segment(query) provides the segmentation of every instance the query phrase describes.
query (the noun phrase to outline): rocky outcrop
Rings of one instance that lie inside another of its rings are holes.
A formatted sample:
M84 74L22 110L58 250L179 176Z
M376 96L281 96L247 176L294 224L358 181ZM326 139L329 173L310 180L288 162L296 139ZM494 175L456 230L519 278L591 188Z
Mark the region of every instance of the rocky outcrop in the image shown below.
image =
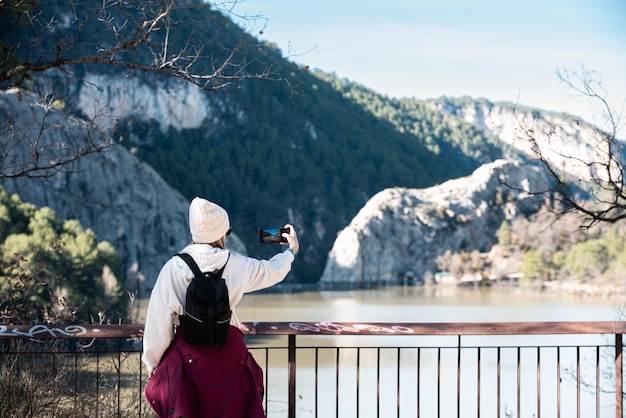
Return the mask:
M503 142L517 149L536 161L538 150L544 159L557 169L581 181L591 181L594 176L605 177L604 167L606 156L603 151L606 147L606 142L601 132L595 127L572 115L538 110L509 103L495 103L482 99L443 99L427 101L427 105L440 113L451 115L467 122L479 129L493 133ZM595 167L588 162L597 162Z
M171 81L156 82L150 85L145 78L135 77L127 78L114 75L87 73L84 83L74 83L77 108L90 120L97 124L100 129L106 132L111 131L119 118L131 117L136 121L147 123L155 121L162 132L166 132L171 128L177 130L211 127L215 129L222 124L220 116L228 107L227 94L210 94L190 84L179 85ZM241 116L235 107L227 111Z
M422 281L436 272L435 258L449 250L453 252L488 251L497 241L495 233L504 219L511 219L516 215L534 213L543 202L530 192L546 189L546 178L540 169L509 160L500 160L481 167L468 177L448 181L440 185L424 189L409 189L391 188L382 191L369 200L348 226L340 232L330 253L321 281L337 283L344 282L360 283L371 282L395 283L407 280Z
M152 288L159 270L165 261L191 240L188 228L188 200L170 186L149 166L142 162L121 146L115 144L101 152L85 156L48 178L32 178L20 177L2 180L1 184L10 193L17 193L23 201L32 203L39 207L48 206L62 219L78 219L84 227L91 228L96 234L99 241L106 240L114 246L124 265L126 272L125 283L129 291L139 290L144 296ZM26 153L34 147L63 146L74 149L84 143L88 136L98 135L96 130L87 131L86 125L69 118L63 112L51 111L45 114L45 129L39 131L38 127L44 126L44 109L35 103L33 96L23 93L22 101L17 99L18 91L0 92L0 120L10 121L20 136L20 140L7 141L14 147L18 145L22 147L21 153ZM226 245L240 252L246 251L238 237L231 235ZM13 148L11 156L15 157L19 154ZM7 167L7 160L3 160L3 167Z

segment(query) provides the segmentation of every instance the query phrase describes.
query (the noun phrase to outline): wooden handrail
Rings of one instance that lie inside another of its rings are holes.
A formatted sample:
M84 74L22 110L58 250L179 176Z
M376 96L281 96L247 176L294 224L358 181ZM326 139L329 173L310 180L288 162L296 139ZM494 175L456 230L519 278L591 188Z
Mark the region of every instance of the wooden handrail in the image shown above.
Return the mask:
M626 334L626 321L577 321L575 322L466 322L417 323L343 322L261 322L244 324L247 329L245 333L251 335L404 335L545 335L570 334ZM36 339L53 338L142 338L144 324L110 324L104 325L78 324L53 326L39 325L0 325L0 339L11 338L32 338Z
M248 324L249 334L270 335L410 335L545 335L568 334L605 334L626 333L626 321L590 321L582 322L463 322L419 323L381 323L365 322L361 323L349 322L263 322Z

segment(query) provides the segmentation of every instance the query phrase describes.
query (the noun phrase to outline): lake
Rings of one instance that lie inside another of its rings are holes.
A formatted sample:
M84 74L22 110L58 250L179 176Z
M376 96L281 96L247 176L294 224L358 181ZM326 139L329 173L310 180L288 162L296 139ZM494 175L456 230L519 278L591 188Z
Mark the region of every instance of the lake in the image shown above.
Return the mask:
M597 321L618 319L620 308L625 301L610 300L598 297L582 297L574 295L538 295L515 288L473 288L450 286L425 287L421 286L396 286L377 289L288 293L268 293L258 292L245 295L242 301L237 307L237 316L244 322L279 321L328 321L347 322L351 321L392 322L485 322L514 321Z
M300 336L298 346L325 346L329 349L318 354L318 376L314 370L313 351L298 350L297 417L355 417L358 404L358 417L392 416L417 417L418 397L422 399L419 408L422 417L457 417L456 383L457 369L457 337L369 337L367 342L360 336L316 337ZM562 294L558 295L531 294L516 288L482 288L397 286L377 289L280 293L259 292L246 295L236 313L243 322L388 322L392 323L423 322L609 321L622 319L622 301ZM461 417L477 417L476 383L477 363L474 358L476 339L488 338L491 345L525 345L540 344L544 336L464 337L462 346L471 348L462 350ZM482 350L480 417L498 417L495 374L496 348ZM537 371L536 348L522 348L522 374L521 417L536 416ZM516 416L517 349L505 347L502 351L502 393L500 417ZM268 418L286 416L285 393L286 395L284 360L270 359L268 392L273 394L268 403ZM556 349L541 349L541 373L542 377L541 416L557 416L556 394L547 389L556 374ZM561 417L575 416L577 406L575 384L564 370L575 368L575 351L564 349L560 359L563 376ZM583 391L581 397L581 417L595 417L595 399L590 393ZM285 337L247 337L250 347L269 345L285 345ZM614 416L614 397L609 394L602 396L601 416ZM561 336L558 344L581 344L580 336ZM370 350L368 346L421 347L400 352L396 349ZM359 353L355 350L342 348L341 359L333 347L347 347L353 345L367 347ZM401 382L402 408L398 412L396 382ZM602 344L601 337L585 336L584 344ZM428 402L437 399L437 385L442 385L442 402ZM261 365L265 360L263 351L253 352ZM442 356L441 376L438 382L438 354ZM377 369L377 356L387 362ZM438 353L436 346L451 347ZM380 399L377 392L377 379L380 379ZM397 373L400 358L402 373ZM421 381L417 388L418 368ZM360 369L357 373L355 365L358 361ZM317 383L319 401L315 397ZM431 338L427 342L419 338Z

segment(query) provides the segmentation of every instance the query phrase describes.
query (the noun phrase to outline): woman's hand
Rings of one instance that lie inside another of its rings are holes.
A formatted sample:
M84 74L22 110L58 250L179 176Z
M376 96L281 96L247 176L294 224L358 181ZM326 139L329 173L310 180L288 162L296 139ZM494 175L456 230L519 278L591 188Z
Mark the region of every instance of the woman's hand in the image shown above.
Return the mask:
M283 245L289 245L289 247L293 250L294 254L298 252L299 248L299 244L297 236L295 229L292 225L288 224L287 224L283 227L289 229L289 233L284 233L281 235L287 239L287 243L280 243Z

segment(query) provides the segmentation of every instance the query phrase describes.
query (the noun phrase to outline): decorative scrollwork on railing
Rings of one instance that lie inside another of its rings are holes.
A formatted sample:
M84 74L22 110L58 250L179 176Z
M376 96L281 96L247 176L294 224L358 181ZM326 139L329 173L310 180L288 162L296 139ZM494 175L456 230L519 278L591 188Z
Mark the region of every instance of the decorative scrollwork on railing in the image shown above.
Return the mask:
M400 325L396 325L386 326L382 327L377 325L363 324L353 324L353 327L357 329L362 331L366 331L370 333L398 334L409 334L414 333L413 329Z
M36 325L24 331L18 328L10 328L4 325L0 325L0 336L15 336L31 338L36 338L46 334L53 337L66 337L86 334L88 330L84 327L79 325L69 325L63 328L55 327L49 327L45 325ZM91 332L99 332L99 329L92 329Z
M412 329L401 325L389 325L383 326L368 324L362 324L358 323L349 325L342 324L338 324L331 322L318 322L314 324L306 323L293 322L288 324L290 328L299 331L329 333L337 334L348 333L359 333L361 332L369 334L411 334L415 332Z

